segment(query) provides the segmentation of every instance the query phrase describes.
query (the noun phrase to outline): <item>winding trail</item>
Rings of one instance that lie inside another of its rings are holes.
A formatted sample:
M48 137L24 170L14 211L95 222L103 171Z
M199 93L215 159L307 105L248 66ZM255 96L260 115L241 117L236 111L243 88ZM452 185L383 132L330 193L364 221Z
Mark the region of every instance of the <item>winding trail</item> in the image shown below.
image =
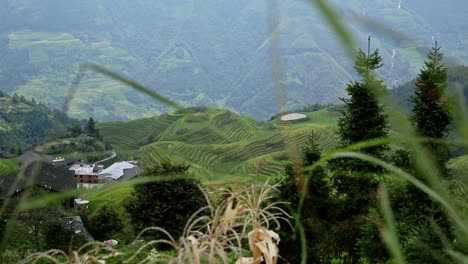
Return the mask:
M114 158L118 155L117 154L115 151L113 151L110 156L102 160L95 162L94 165L99 164L97 163L101 163Z

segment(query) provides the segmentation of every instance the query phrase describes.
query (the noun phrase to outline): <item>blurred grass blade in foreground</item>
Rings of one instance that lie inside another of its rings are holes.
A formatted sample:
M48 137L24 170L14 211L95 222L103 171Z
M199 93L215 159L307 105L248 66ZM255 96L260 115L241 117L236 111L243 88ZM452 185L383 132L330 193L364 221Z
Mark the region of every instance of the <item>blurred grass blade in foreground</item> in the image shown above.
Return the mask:
M114 72L102 66L92 63L84 63L80 65L79 70L72 82L67 99L65 103L63 111L67 112L69 104L71 100L76 92L78 86L82 78L83 73L88 70L99 73L112 79L127 85L136 90L156 100L177 110L181 110L182 106L170 99L148 88L136 81L130 79L126 77L121 74Z

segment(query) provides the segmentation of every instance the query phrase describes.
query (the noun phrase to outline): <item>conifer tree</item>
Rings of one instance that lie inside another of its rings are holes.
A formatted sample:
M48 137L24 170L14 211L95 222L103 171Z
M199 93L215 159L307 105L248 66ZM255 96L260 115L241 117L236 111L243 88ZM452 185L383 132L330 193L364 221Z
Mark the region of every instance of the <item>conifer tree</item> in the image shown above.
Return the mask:
M95 122L93 118L91 116L88 120L88 122L86 128L88 134L93 135L96 133Z
M411 227L410 231L402 232L402 241L405 245L404 252L409 262L414 263L431 263L435 255L442 256L442 251L445 247L440 238L441 233L449 241L454 238L448 220L444 214L440 205L431 200L427 195L413 185L407 184L405 189L395 194L394 210L399 219L405 219L398 224L405 227L404 231ZM412 122L420 136L441 139L446 137L450 120L449 113L444 100L447 87L447 71L442 62L443 55L440 50L436 42L419 74L415 84L415 93L411 100L413 104L413 110ZM424 144L440 172L447 179L449 174L446 164L450 156L447 145L436 143L428 143ZM407 164L406 169L425 182L424 172L416 170L413 166L414 160L411 159L411 154L402 150L404 154L402 161Z
M90 117L88 121L86 126L86 130L89 136L96 138L101 140L103 138L101 138L99 130L97 129L95 125L96 123L92 117Z
M375 138L386 137L388 133L388 122L383 110L376 97L376 93L386 92L387 89L382 81L376 78L374 71L382 67L382 59L377 48L371 55L369 50L367 54L359 48L354 67L362 79L360 82L353 82L349 83L346 89L349 97L340 99L345 103L345 109L343 112L343 117L339 119L338 126L338 136L342 146L346 146L355 143ZM375 156L381 157L383 152L388 146L381 146L376 148L364 149L362 151Z
M321 157L321 151L318 142L319 138L319 134L314 131L310 135L301 150L301 164L293 165L292 163L288 163L285 168L286 177L279 188L278 200L289 203L289 206L285 210L292 209L291 214L295 213L302 195L303 195L304 203L300 213L301 217L301 223L304 229L308 246L308 263L315 263L330 259L330 257L325 251L327 247L326 242L328 234L327 229L327 222L331 206L330 195L331 191L326 180L327 176L326 172L322 166L317 166L313 171L302 168L315 164ZM295 237L291 234L291 230L286 227L280 230L280 235L284 241L279 245L282 256L291 263L299 263L301 259L301 249L299 236ZM305 179L308 178L308 183ZM285 227L288 224L284 223Z
M349 83L346 90L350 97L342 99L345 104L345 108L343 112L343 117L339 119L337 135L342 146L346 146L356 143L377 138L387 137L388 131L388 124L387 117L384 112L376 97L376 92L383 93L387 91L386 87L382 81L376 78L373 72L382 66L382 60L377 49L372 53L370 53L370 47L367 54L363 51L359 49L355 65L355 69L361 77L361 81ZM365 212L373 199L378 182L375 173L380 173L383 171L380 167L359 160L351 159L338 159L330 162L330 166L334 173L333 182L338 191L348 196L350 200L349 209L355 209L354 213ZM384 145L360 150L360 151L379 158L384 157L384 152L389 147Z
M346 263L357 263L361 257L363 251L369 251L360 247L359 243L362 235L362 231L370 225L365 220L370 208L375 206L377 188L380 175L384 172L381 167L356 159L335 159L329 162L329 167L332 173L331 182L333 187L337 192L339 202L335 205L334 228L338 243L335 247L346 253ZM348 98L341 99L344 103L343 116L339 119L337 134L340 144L344 147L356 143L377 138L387 137L388 133L388 124L387 117L377 97L386 93L387 89L383 82L375 76L374 71L382 67L382 60L378 49L371 53L370 48L370 37L367 55L363 50L359 49L355 63L355 69L362 80L355 82L350 82L347 87ZM388 145L361 149L360 151L378 158L384 158Z
M415 84L415 94L412 98L412 102L414 103L412 121L418 133L422 136L438 139L442 139L447 135L450 118L445 99L445 95L447 88L447 70L442 62L443 55L440 51L440 47L438 47L436 41L435 45L429 53L428 58L425 62L423 67L420 72ZM447 171L445 165L449 158L449 153L448 148L444 145L431 143L426 145L433 157L441 173L446 175Z

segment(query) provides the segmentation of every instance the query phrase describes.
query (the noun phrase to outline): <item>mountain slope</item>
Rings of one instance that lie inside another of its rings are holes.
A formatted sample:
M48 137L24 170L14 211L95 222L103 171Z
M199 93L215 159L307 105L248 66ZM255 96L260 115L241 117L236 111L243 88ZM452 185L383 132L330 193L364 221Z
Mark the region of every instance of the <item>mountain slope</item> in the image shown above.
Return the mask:
M20 161L17 159L0 159L0 177L1 177L12 174L13 173L19 170Z
M9 149L24 149L42 142L51 136L60 134L65 132L65 128L68 122L67 116L60 111L56 110L51 110L44 105L38 104L34 101L30 101L21 96L14 95L12 97L0 95L0 146Z
M65 102L73 77L80 62L93 61L129 76L184 105L206 105L232 109L259 119L266 119L280 109L277 104L279 92L274 90L272 71L272 56L275 46L278 47L283 73L281 78L287 108L296 108L312 103L336 102L343 95L346 84L355 75L352 65L322 17L305 1L282 0L278 8L279 25L275 30L280 33L278 43L274 42L274 34L268 25L268 2L260 0L185 0L169 1L77 0L45 0L39 3L29 0L2 0L0 4L1 23L0 28L0 83L5 91L19 93L57 108ZM468 62L468 45L464 27L466 4L458 0L438 1L436 10L424 1L396 1L392 0L338 1L329 1L339 7L341 17L358 16L362 20L370 19L386 25L390 29L408 37L398 37L380 33L373 27L359 23L347 23L360 47L366 47L367 35L373 35L373 47L379 48L386 64L381 72L391 87L414 78L425 56L425 50L432 45L432 36L436 38L449 56L457 58L459 63ZM82 78L75 96L70 105L70 116L80 118L94 117L98 120L127 120L167 112L167 108L125 86L92 73L86 73Z
M464 95L466 105L468 105L468 67L462 66L456 67L450 67L447 69L448 75L448 95L453 98L463 98L458 95L460 94ZM411 81L393 89L391 92L396 101L397 104L407 111L411 111L412 105L410 99L414 94L415 84L414 86L415 80Z
M312 131L316 131L319 135L319 143L324 152L337 147L333 131L339 113L332 109L324 109L314 112L306 113L308 120L300 122L285 122L275 119L266 123L260 123L247 117L236 114L228 110L205 108L192 108L190 114L170 113L151 118L140 119L127 122L98 123L98 127L105 141L109 142L117 152L122 151L136 150L134 157L148 167L161 162L170 162L190 164L194 173L207 179L218 179L227 176L251 175L272 176L281 174L284 169L284 164L290 157L290 153L296 153Z

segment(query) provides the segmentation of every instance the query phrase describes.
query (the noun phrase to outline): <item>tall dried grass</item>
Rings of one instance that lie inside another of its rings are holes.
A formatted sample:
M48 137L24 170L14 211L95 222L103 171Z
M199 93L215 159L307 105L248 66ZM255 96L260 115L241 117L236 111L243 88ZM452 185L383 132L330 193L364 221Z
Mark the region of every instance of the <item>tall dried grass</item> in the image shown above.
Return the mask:
M159 232L161 238L146 242L125 259L124 263L189 263L193 264L210 263L229 263L233 261L233 255L239 264L256 263L264 262L268 264L275 264L280 256L278 248L280 237L274 230L278 230L283 222L289 224L290 216L280 207L283 202L273 201L273 194L277 189L277 185L271 185L267 182L261 185L252 185L239 192L228 191L228 197L217 206L213 205L207 195L205 194L208 205L194 213L187 223L182 236L178 240L165 230L158 227L149 227L142 231L134 241L139 241L149 232ZM48 260L52 263L86 264L91 263L107 263L107 260L117 256L121 257L123 253L109 247L102 243L90 243L68 255L64 251L54 250L32 254L21 262L24 263L35 263L41 260ZM173 250L165 251L156 250L158 245L170 246Z

